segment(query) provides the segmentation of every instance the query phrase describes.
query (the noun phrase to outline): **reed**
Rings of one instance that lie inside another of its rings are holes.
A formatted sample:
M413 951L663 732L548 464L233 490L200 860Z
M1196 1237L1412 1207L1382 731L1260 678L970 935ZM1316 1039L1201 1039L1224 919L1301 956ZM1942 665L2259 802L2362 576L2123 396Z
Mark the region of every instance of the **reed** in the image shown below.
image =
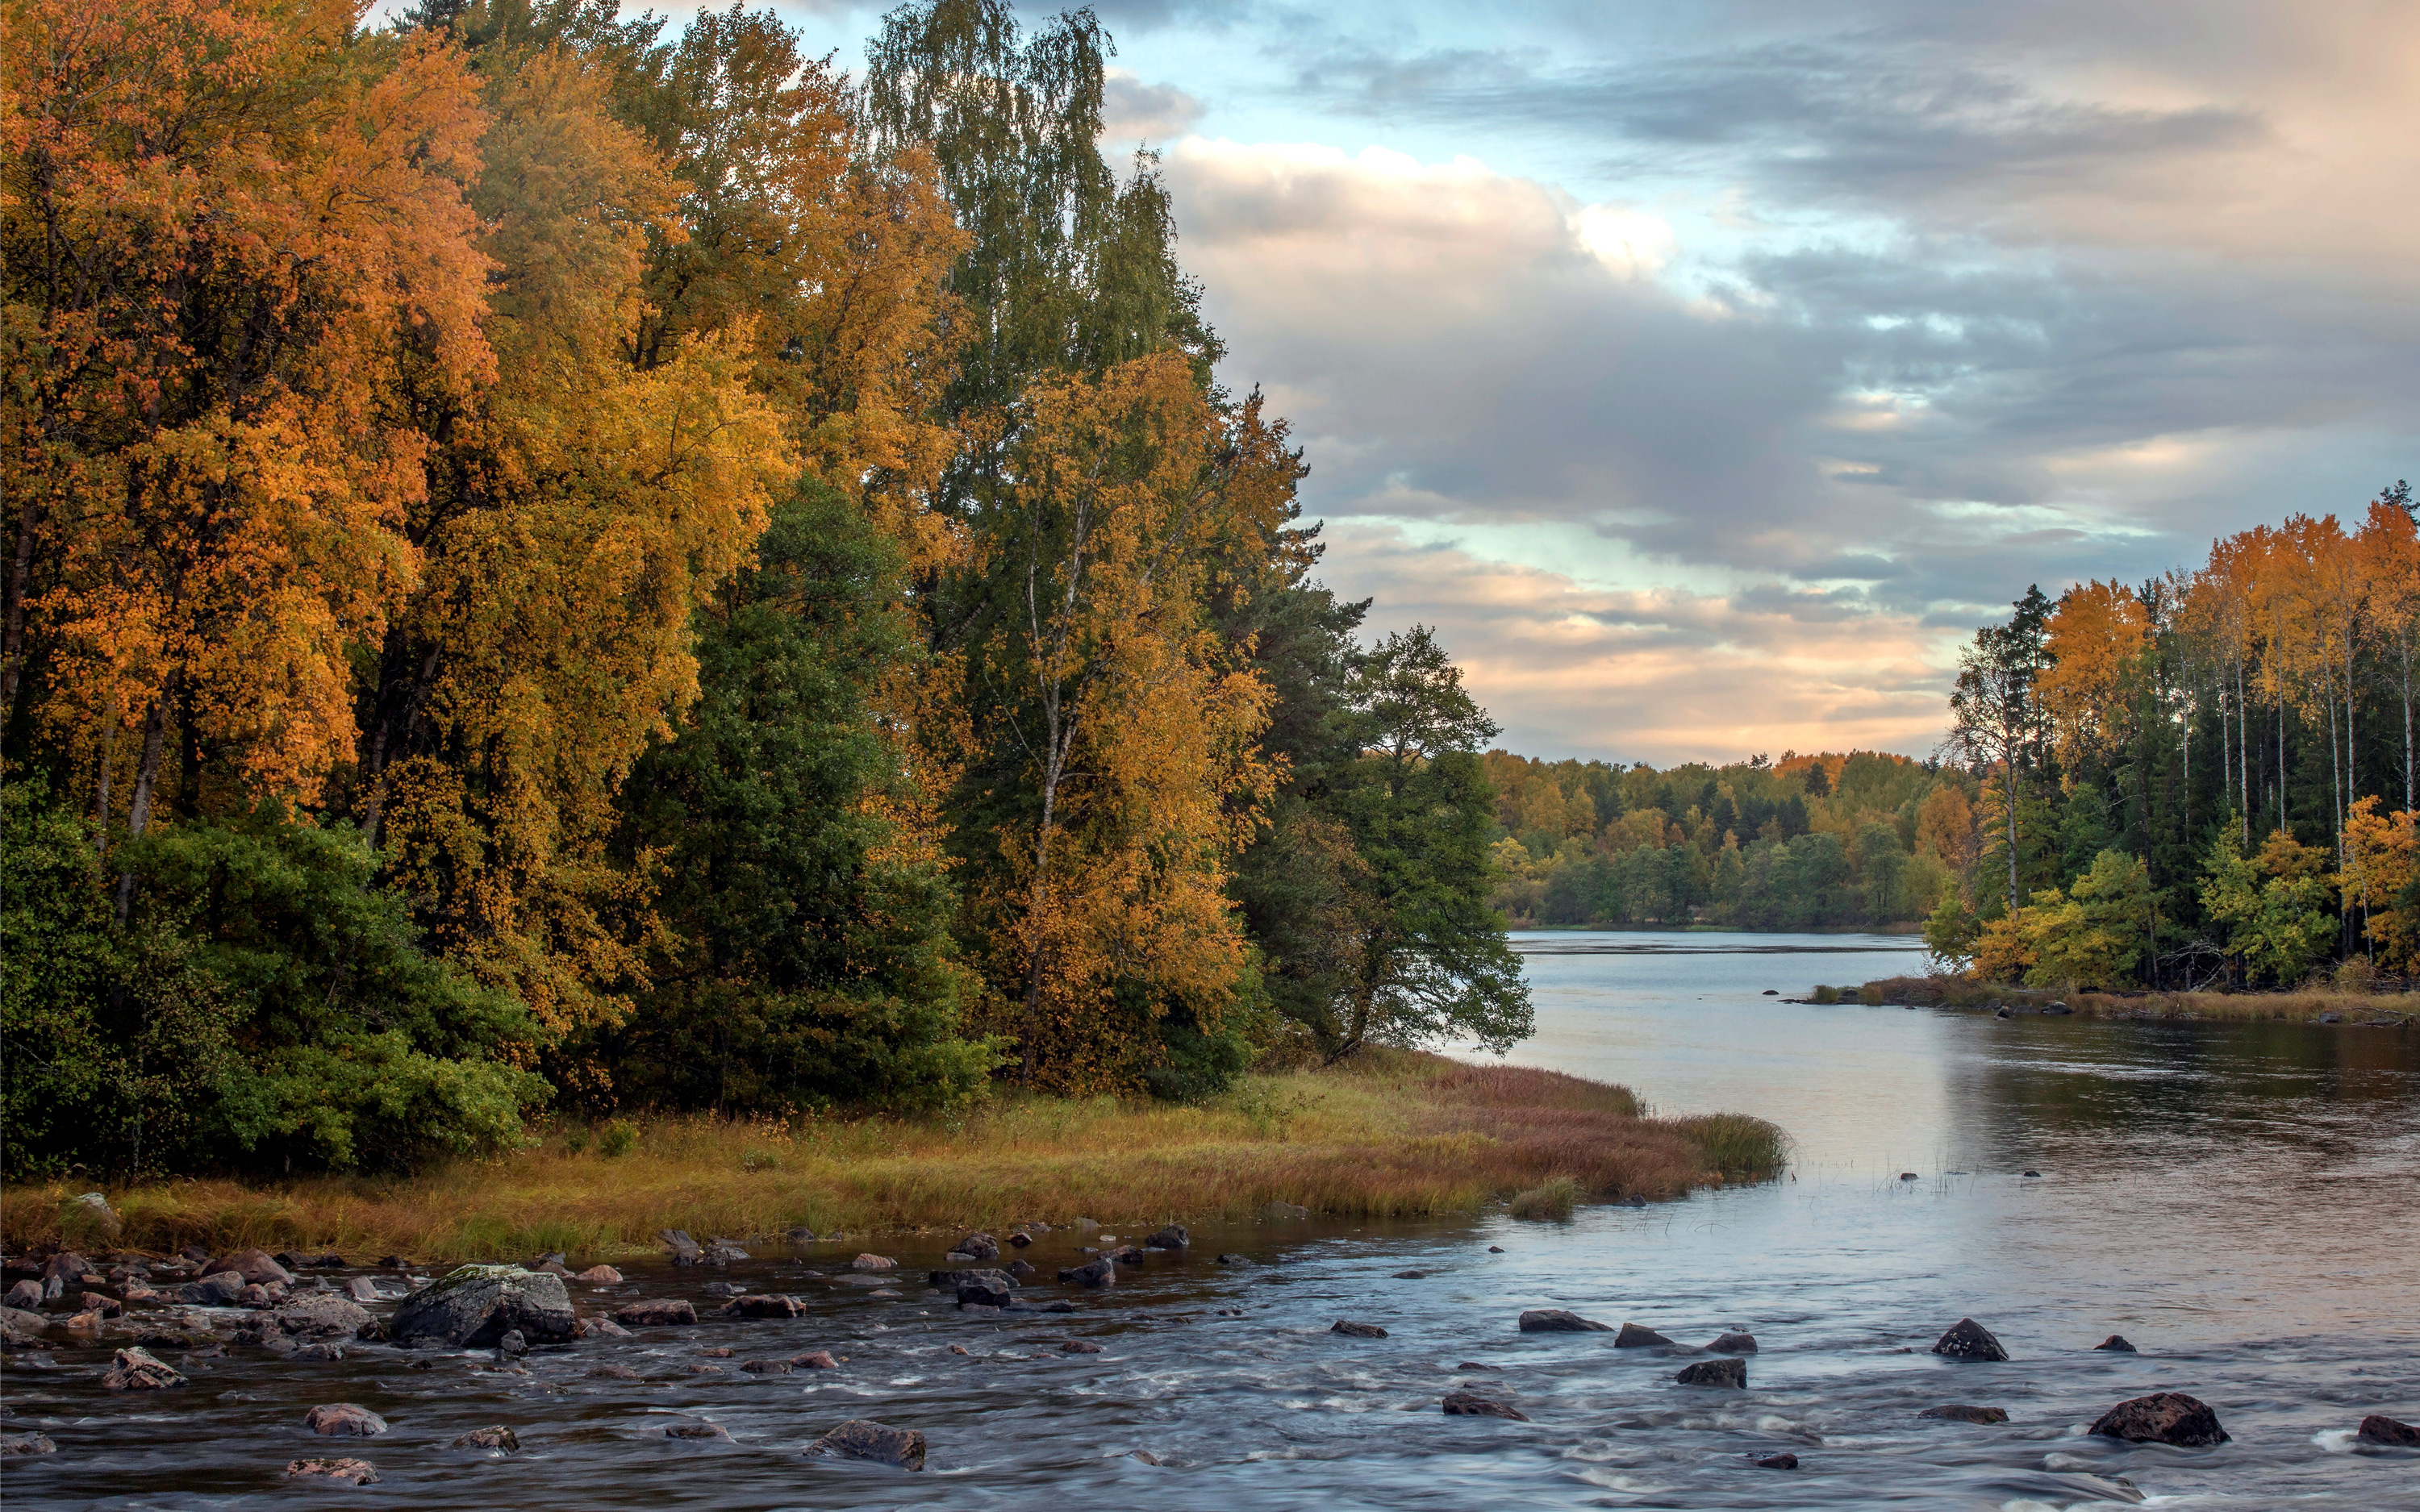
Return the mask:
M1962 978L1898 977L1867 983L1859 992L1863 1002L1987 1011L2002 1006L2033 1010L2061 1002L2080 1016L2112 1019L2257 1022L2313 1022L2332 1013L2348 1025L2362 1026L2385 1018L2408 1025L2420 1021L2420 999L2402 992L2367 992L2337 987L2266 992L2064 993L2054 990L1970 981Z
M108 1192L125 1225L115 1245L161 1253L185 1245L322 1249L426 1260L520 1257L551 1249L597 1257L651 1249L661 1227L733 1237L778 1234L795 1225L852 1236L1084 1216L1117 1225L1241 1218L1278 1199L1340 1216L1388 1218L1469 1211L1561 1179L1579 1199L1679 1196L1694 1186L1775 1175L1787 1156L1779 1130L1743 1115L1669 1119L1646 1117L1628 1089L1535 1069L1466 1065L1424 1053L1370 1052L1337 1069L1253 1076L1206 1106L1006 1096L959 1119L923 1121L867 1117L778 1120L666 1116L628 1120L628 1152L607 1156L595 1130L563 1124L504 1162L457 1165L406 1179L323 1177L262 1184L227 1180L178 1180ZM0 1235L12 1249L85 1238L62 1230L62 1211L84 1184L19 1182L0 1196Z

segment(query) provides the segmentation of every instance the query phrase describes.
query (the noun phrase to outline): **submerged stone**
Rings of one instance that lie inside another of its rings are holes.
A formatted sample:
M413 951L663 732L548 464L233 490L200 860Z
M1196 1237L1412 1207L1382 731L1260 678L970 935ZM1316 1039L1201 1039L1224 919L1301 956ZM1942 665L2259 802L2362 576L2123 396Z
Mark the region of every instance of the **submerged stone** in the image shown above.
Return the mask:
M1570 1332L1614 1332L1610 1326L1582 1317L1564 1309L1548 1308L1523 1311L1519 1316L1518 1330L1524 1333Z

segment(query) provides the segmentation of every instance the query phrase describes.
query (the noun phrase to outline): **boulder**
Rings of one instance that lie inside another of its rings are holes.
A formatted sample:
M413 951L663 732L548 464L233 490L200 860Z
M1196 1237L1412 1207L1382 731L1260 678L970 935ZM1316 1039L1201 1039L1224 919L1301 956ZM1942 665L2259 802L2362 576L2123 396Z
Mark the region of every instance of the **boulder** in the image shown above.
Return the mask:
M2121 1335L2113 1334L2101 1343L2092 1348L2096 1350L2133 1353L2139 1350Z
M1654 1330L1625 1321L1620 1328L1615 1344L1617 1348L1672 1347L1673 1341Z
M381 1435L388 1431L388 1426L380 1415L357 1404L348 1403L316 1405L305 1413L304 1425L321 1436L368 1437Z
M381 1289L375 1279L363 1276L349 1279L346 1284L345 1296L356 1303L377 1302L388 1300L388 1294Z
M46 1296L54 1298L70 1284L80 1283L83 1276L92 1272L92 1263L84 1256L74 1251L62 1251L50 1257L43 1264L39 1276Z
M1705 1347L1709 1352L1726 1354L1751 1354L1759 1352L1758 1343L1752 1335L1735 1332L1726 1332Z
M28 1278L12 1283L6 1295L5 1304L8 1307L32 1312L39 1309L44 1300L44 1288L40 1282Z
M1105 1257L1117 1263L1137 1266L1141 1265L1146 1252L1137 1245L1125 1244L1106 1252Z
M1034 1266L1021 1258L1010 1260L1003 1269L1006 1274L1020 1283L1026 1278L1038 1273Z
M582 1318L575 1322L574 1338L583 1338L595 1336L631 1337L629 1331L611 1318Z
M745 1372L760 1376L791 1374L796 1367L787 1360L758 1359L745 1362L739 1367Z
M1355 1337L1371 1338L1384 1338L1388 1336L1387 1330L1379 1325L1359 1321L1340 1319L1333 1323L1329 1332Z
M116 1350L112 1366L102 1375L102 1384L110 1391L163 1389L186 1384L186 1378L138 1345Z
M2104 1412L2090 1427L2089 1433L2134 1443L2151 1442L2188 1447L2209 1446L2230 1442L2230 1436L2223 1428L2211 1409L2197 1399L2185 1394L2164 1392L2122 1401Z
M659 1237L671 1253L671 1257L675 1265L690 1265L697 1263L703 1255L702 1247L685 1230L668 1229L660 1230Z
M1115 1282L1115 1268L1113 1262L1105 1257L1094 1260L1082 1266L1059 1270L1058 1278L1061 1282L1094 1288L1109 1287Z
M1422 1270L1413 1269L1391 1273L1390 1279L1416 1280L1428 1278L1431 1273Z
M220 1272L178 1288L178 1298L191 1304L223 1306L235 1304L244 1290L246 1285L240 1273L233 1272Z
M529 1268L535 1271L541 1271L565 1279L572 1279L575 1275L565 1263L550 1259L536 1263Z
M665 1437L676 1440L732 1443L730 1432L719 1425L710 1423L680 1423L668 1426L664 1430Z
M233 1271L245 1282L256 1285L290 1284L294 1279L291 1273L269 1254L256 1248L229 1253L206 1264L202 1272L203 1276Z
M996 1269L952 1269L928 1272L927 1285L935 1288L945 1291L953 1291L970 1283L983 1281L998 1281L1013 1287L1016 1283L1006 1271Z
M285 1294L284 1288L247 1282L235 1298L235 1305L255 1309L265 1309L274 1305Z
M799 1317L807 1310L797 1296L786 1294L761 1294L736 1298L724 1305L721 1311L724 1316L762 1319L786 1319Z
M81 1294L79 1311L86 1313L97 1313L103 1319L118 1317L124 1312L123 1304L118 1300L100 1292L85 1291Z
M1793 1470L1799 1467L1799 1458L1794 1453L1784 1452L1763 1457L1749 1456L1752 1463L1759 1468Z
M627 1326L684 1326L696 1324L699 1320L693 1304L685 1300L654 1299L632 1303L617 1310L613 1316L616 1321Z
M286 1466L285 1474L290 1477L320 1477L360 1486L378 1482L379 1476L375 1468L365 1461L357 1458L330 1457L292 1460Z
M841 1363L827 1350L818 1350L801 1353L791 1358L789 1363L795 1366L806 1369L838 1369Z
M608 1265L598 1264L578 1273L571 1278L583 1284L600 1286L619 1284L623 1279L621 1273Z
M786 1242L794 1245L811 1244L816 1242L816 1234L811 1227L803 1225L789 1227L785 1235Z
M1184 1225L1170 1224L1156 1231L1144 1241L1144 1248L1167 1251L1181 1251L1189 1247L1189 1232Z
M2398 1447L2420 1449L2420 1429L2381 1414L2371 1414L2363 1419L2354 1436L2358 1442Z
M352 1300L332 1293L317 1293L287 1302L270 1316L269 1323L291 1337L322 1341L374 1337L377 1330L373 1317Z
M1679 1384L1745 1389L1747 1384L1745 1361L1736 1358L1699 1361L1690 1365L1677 1374L1675 1380Z
M0 1438L0 1459L48 1455L56 1453L56 1444L44 1434L36 1433L24 1435L10 1435Z
M334 1342L320 1342L295 1346L284 1357L296 1362L333 1362L344 1360L345 1356L342 1346Z
M518 1357L527 1355L529 1349L529 1341L520 1330L514 1329L504 1333L496 1344L498 1357Z
M1222 1253L1216 1257L1216 1263L1222 1265L1246 1265L1250 1263L1249 1258L1242 1254L1233 1253Z
M968 1235L952 1247L954 1252L968 1256L970 1259L986 1261L997 1259L1001 1251L1000 1242L989 1233L976 1232Z
M8 1306L0 1306L0 1347L13 1350L38 1347L42 1340L46 1320L38 1313Z
M1519 1315L1518 1329L1524 1333L1557 1333L1614 1332L1611 1326L1582 1318L1567 1310L1549 1308L1524 1311Z
M518 1330L532 1341L561 1342L573 1338L576 1319L566 1288L559 1276L508 1265L463 1265L400 1304L390 1323L390 1335L402 1344L435 1338L458 1347L480 1348L495 1345L508 1332Z
M812 1445L813 1451L844 1458L885 1463L911 1471L921 1471L926 1461L927 1443L922 1431L892 1427L870 1420L853 1419L841 1424Z
M1528 1422L1528 1415L1512 1405L1481 1395L1465 1391L1455 1391L1446 1395L1441 1402L1444 1414L1488 1417Z
M896 1264L895 1259L868 1253L861 1253L850 1261L850 1269L859 1272L879 1272L892 1270Z
M955 1299L962 1305L1002 1307L1011 1304L1013 1285L1007 1277L997 1273L985 1274L971 1274L955 1288Z
M2007 1411L2001 1408L1953 1404L1946 1404L1923 1410L1916 1414L1919 1418L1937 1419L1984 1425L2007 1423L2009 1419Z
M1021 1228L1011 1233L1006 1241L1011 1246L1020 1248L1030 1246L1034 1241L1033 1234Z
M509 1454L518 1452L520 1446L517 1434L510 1427L499 1425L472 1430L458 1436L452 1443L455 1448Z
M1272 1201L1260 1209L1260 1215L1266 1219L1277 1220L1302 1219L1311 1216L1309 1208L1279 1201Z
M714 1281L706 1284L699 1288L709 1295L728 1298L739 1296L749 1289L744 1286L725 1281Z
M1995 1336L1969 1317L1961 1320L1944 1333L1931 1348L1931 1353L1952 1358L1986 1361L2007 1361L2009 1357Z
M1068 1339L1061 1342L1059 1346L1060 1351L1066 1354L1096 1354L1104 1352L1102 1346L1087 1340L1078 1339Z

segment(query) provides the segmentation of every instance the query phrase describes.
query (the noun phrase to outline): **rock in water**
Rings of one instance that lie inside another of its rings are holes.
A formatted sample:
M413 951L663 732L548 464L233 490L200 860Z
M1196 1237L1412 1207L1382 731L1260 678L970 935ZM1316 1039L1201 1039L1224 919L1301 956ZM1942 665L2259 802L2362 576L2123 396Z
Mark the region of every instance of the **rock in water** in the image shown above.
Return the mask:
M799 1368L812 1369L838 1369L841 1364L827 1350L818 1350L801 1353L791 1358L790 1364Z
M1351 1320L1338 1320L1333 1323L1329 1332L1349 1336L1368 1338L1384 1338L1388 1336L1387 1329L1374 1324Z
M1759 1352L1759 1346L1753 1335L1745 1333L1727 1332L1705 1347L1709 1352L1726 1354L1751 1354Z
M737 1298L725 1304L721 1311L726 1317L787 1319L799 1317L806 1311L804 1305L796 1296L788 1294L762 1294Z
M335 1403L315 1406L305 1413L304 1425L322 1436L347 1436L365 1437L376 1436L388 1432L388 1426L380 1415L357 1404Z
M321 1477L360 1486L374 1483L379 1479L377 1470L365 1461L348 1458L317 1458L291 1461L286 1466L285 1473L288 1477Z
M1167 1251L1182 1251L1189 1246L1189 1231L1185 1226L1171 1224L1155 1232L1144 1241L1144 1248Z
M1441 1408L1445 1414L1490 1417L1520 1421L1531 1421L1524 1412L1512 1405L1470 1392L1455 1391L1444 1396Z
M179 1300L197 1305L232 1305L241 1294L245 1286L240 1273L233 1272L220 1272L178 1288Z
M265 1286L274 1283L291 1285L293 1275L266 1252L255 1248L232 1253L207 1264L203 1270L203 1275L230 1272L238 1273L245 1283Z
M637 1302L618 1309L614 1316L615 1320L627 1326L683 1326L697 1324L698 1318L693 1304L684 1299L664 1300L659 1299Z
M2359 1442L2399 1447L2420 1449L2420 1429L2381 1414L2365 1416L2354 1435Z
M1948 1420L1975 1424L2000 1424L2009 1421L2009 1413L2001 1408L1951 1404L1946 1404L1922 1411L1916 1415L1921 1418Z
M849 1269L860 1272L874 1272L886 1271L895 1268L896 1261L891 1258L868 1253L861 1253L852 1259Z
M186 1378L172 1367L155 1358L140 1346L116 1350L111 1368L103 1374L102 1383L110 1391L163 1389L185 1385Z
M1620 1328L1615 1344L1617 1348L1671 1347L1673 1341L1654 1330L1625 1321Z
M988 1233L978 1232L969 1234L953 1246L954 1252L965 1255L975 1260L984 1261L997 1260L1001 1247L996 1238Z
M2134 1443L2152 1442L2186 1447L2209 1446L2231 1442L2211 1409L2195 1397L2183 1394L2163 1392L2120 1402L2102 1414L2090 1427L2090 1433Z
M814 1452L893 1465L905 1470L918 1471L923 1468L927 1450L926 1437L919 1430L894 1428L870 1420L853 1419L841 1424L811 1446Z
M1068 1339L1062 1342L1059 1347L1062 1353L1070 1354L1096 1354L1104 1352L1102 1346L1081 1339Z
M465 1265L403 1301L390 1322L390 1335L401 1344L432 1338L467 1348L493 1347L507 1333L518 1329L530 1342L564 1342L573 1338L577 1320L562 1277L512 1265Z
M995 1273L990 1274L970 1275L956 1287L954 1296L961 1306L973 1305L997 1308L1008 1306L1012 1301L1012 1284L1007 1277Z
M1058 1279L1062 1282L1093 1288L1113 1286L1115 1279L1114 1262L1104 1257L1080 1267L1060 1270Z
M27 1435L12 1435L0 1438L0 1459L48 1455L57 1453L56 1444L44 1434L36 1433Z
M269 1322L293 1338L322 1341L374 1337L376 1327L372 1315L352 1301L334 1293L317 1293L287 1303L270 1317Z
M2095 1350L2133 1353L2138 1352L2135 1347L2121 1335L2113 1334L2101 1343L2093 1347Z
M578 1273L571 1278L584 1284L600 1286L619 1284L623 1279L621 1273L610 1265L598 1264Z
M1937 1340L1930 1352L1947 1357L1988 1361L2007 1361L2009 1357L1995 1336L1969 1317L1952 1326Z
M1772 1469L1793 1470L1799 1467L1799 1458L1794 1453L1785 1452L1761 1458L1749 1456L1756 1467Z
M518 1452L520 1446L515 1429L502 1425L469 1431L453 1440L453 1447L509 1454Z
M664 1431L666 1437L679 1440L732 1443L730 1433L720 1425L709 1423L680 1423L668 1426Z
M26 1311L39 1311L45 1300L42 1285L38 1281L29 1278L17 1281L8 1290L5 1301L6 1306Z
M1684 1368L1674 1377L1677 1382L1684 1385L1723 1387L1745 1390L1747 1384L1745 1361L1735 1358L1696 1362Z
M1614 1332L1611 1326L1582 1318L1567 1310L1551 1308L1523 1311L1519 1316L1518 1328L1522 1333L1580 1332Z

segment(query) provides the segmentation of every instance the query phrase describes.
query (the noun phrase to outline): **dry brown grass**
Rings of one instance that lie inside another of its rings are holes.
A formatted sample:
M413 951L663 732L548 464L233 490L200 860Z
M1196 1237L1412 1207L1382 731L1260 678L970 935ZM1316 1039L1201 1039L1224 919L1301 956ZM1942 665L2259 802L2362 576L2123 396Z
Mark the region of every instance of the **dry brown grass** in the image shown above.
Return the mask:
M2367 993L2333 987L2286 992L2112 994L2088 991L2072 995L2049 990L1975 982L1954 978L1901 977L1866 983L1857 993L1868 1003L1914 1004L1987 1011L2001 1004L2029 1010L2062 1001L2080 1016L2102 1018L2266 1022L2310 1022L2334 1013L2349 1025L2389 1017L2407 1024L2420 1021L2420 999L2404 993Z
M694 1118L642 1121L633 1149L616 1159L573 1149L562 1130L503 1163L458 1165L410 1179L317 1178L266 1184L189 1180L109 1192L127 1227L118 1244L158 1252L183 1245L330 1248L435 1260L563 1250L595 1257L651 1248L659 1227L734 1237L779 1232L795 1224L851 1234L1091 1217L1112 1223L1237 1219L1276 1199L1339 1215L1393 1217L1468 1211L1563 1176L1592 1196L1673 1196L1695 1185L1771 1175L1785 1158L1780 1131L1750 1118L1645 1119L1628 1090L1540 1070L1466 1066L1427 1054L1371 1053L1338 1070L1251 1077L1215 1103L1199 1107L1039 1098L1000 1101L954 1124L868 1119L772 1123ZM61 1232L61 1209L78 1184L17 1184L0 1197L0 1233L12 1249L90 1237Z

